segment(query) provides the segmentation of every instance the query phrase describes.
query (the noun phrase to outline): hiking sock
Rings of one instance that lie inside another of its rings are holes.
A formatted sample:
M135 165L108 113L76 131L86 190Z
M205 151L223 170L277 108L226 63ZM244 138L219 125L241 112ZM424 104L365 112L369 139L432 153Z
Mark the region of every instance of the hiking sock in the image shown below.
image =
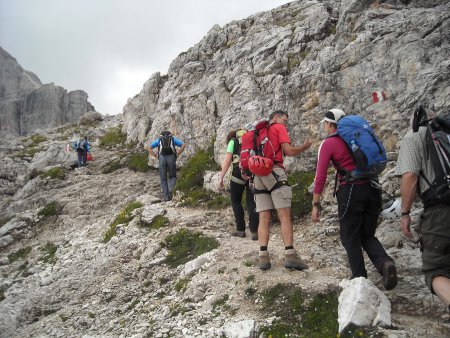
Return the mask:
M267 251L267 246L260 246L260 251Z
M285 246L285 250L288 250L293 249L293 246Z

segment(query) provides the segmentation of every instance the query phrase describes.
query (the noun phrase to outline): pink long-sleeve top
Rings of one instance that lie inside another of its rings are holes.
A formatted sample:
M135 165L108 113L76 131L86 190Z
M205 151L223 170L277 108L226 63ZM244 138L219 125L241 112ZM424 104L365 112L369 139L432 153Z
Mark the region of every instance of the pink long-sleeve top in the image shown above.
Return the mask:
M327 179L327 171L331 160L334 167L337 169L336 165L344 169L352 171L356 168L356 166L350 150L344 141L338 136L333 136L325 139L321 144L319 148L317 165L315 178L314 189L314 194L321 194ZM342 178L342 175L338 174L339 178Z

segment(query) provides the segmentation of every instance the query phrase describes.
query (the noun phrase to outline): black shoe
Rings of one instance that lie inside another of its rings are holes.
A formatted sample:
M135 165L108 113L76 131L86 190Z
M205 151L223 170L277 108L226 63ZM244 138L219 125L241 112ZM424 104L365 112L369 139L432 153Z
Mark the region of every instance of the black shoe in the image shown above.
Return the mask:
M395 288L398 282L397 274L397 270L395 264L391 261L387 261L383 264L382 268L383 284L385 289L388 290Z

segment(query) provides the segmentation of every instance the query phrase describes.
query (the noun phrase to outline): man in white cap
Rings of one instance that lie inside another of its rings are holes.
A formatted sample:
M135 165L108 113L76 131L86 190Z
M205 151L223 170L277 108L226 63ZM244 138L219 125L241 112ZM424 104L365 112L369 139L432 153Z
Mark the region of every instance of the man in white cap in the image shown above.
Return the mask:
M326 181L328 168L331 161L338 173L339 187L337 191L338 210L340 227L340 240L346 250L352 274L351 278L363 277L367 279L367 272L365 266L363 253L364 249L377 270L383 277L383 283L386 290L393 289L397 284L397 273L393 259L389 257L380 242L375 236L378 218L381 207L381 191L373 187L369 179L351 179L344 174L353 171L356 167L352 152L342 138L337 136L337 122L346 115L341 109L332 109L325 113L325 117L321 122L327 137L321 144L319 149L313 195L312 222L318 222L321 208L320 199Z

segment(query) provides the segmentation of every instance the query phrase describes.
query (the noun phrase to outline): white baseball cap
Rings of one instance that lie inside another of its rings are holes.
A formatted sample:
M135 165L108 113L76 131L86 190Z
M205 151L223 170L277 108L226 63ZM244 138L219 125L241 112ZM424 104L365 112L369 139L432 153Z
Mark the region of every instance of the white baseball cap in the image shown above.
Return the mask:
M322 123L326 121L329 122L336 124L341 118L345 116L345 114L343 110L334 108L335 109L331 109L325 113L325 118L320 122Z

